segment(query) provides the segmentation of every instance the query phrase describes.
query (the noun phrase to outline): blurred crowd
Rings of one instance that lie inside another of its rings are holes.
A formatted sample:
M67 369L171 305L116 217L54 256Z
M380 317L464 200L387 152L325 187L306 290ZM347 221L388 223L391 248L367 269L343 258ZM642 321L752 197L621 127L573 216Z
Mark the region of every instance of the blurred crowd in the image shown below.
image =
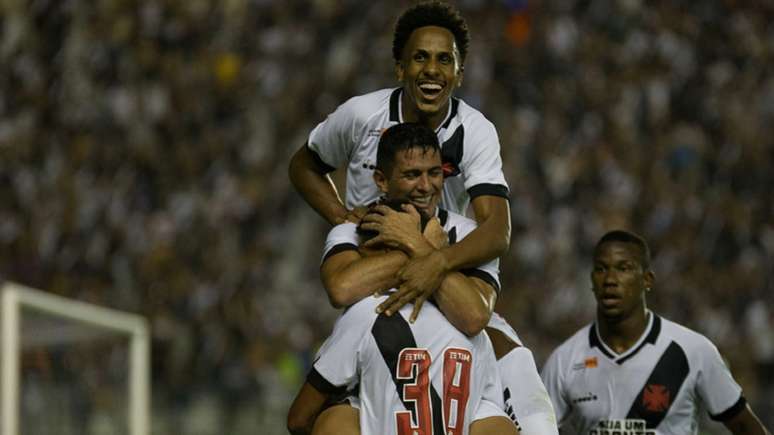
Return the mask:
M320 252L328 227L293 190L286 173L289 156L305 142L308 132L341 102L354 95L395 85L391 52L392 27L399 12L412 2L365 2L353 0L6 0L0 4L0 277L61 295L148 316L153 336L154 434L283 433L285 411L338 312L329 306L318 279ZM467 18L473 37L459 96L482 111L498 128L511 196L513 236L510 252L501 262L503 289L497 310L512 322L541 365L553 348L594 315L589 278L591 247L604 231L622 226L642 233L652 245L657 282L649 303L659 314L706 334L724 354L757 413L774 426L774 137L774 7L768 2L729 0L690 1L462 0L456 2ZM90 433L117 434L104 419L87 424Z

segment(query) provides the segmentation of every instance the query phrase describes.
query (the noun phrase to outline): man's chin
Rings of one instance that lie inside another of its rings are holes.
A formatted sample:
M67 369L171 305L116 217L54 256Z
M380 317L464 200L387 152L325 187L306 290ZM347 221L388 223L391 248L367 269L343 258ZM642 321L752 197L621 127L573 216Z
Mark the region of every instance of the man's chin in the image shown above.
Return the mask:
M610 309L602 309L598 311L599 316L608 322L613 323L617 323L624 319L623 313L620 309L616 308L612 308Z
M417 211L420 215L429 219L435 215L436 206L435 205L427 206L420 206L416 204L412 203L411 204Z
M427 103L423 102L418 104L418 110L421 115L422 116L427 118L435 116L442 112L442 107L443 109L444 104L439 104L434 102L432 103Z

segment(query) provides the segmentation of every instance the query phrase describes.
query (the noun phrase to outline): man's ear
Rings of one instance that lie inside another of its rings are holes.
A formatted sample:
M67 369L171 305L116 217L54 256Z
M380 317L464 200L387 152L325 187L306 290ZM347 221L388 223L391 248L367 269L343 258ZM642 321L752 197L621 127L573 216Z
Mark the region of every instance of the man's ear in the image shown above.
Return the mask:
M403 81L404 73L404 69L402 64L400 61L396 61L395 66L395 72L397 80L402 83Z
M458 88L462 86L464 75L464 65L460 65L459 68L458 77L456 87L458 87Z
M647 270L644 275L644 280L645 288L649 291L652 289L655 283L655 275L653 271L649 270Z
M373 173L373 178L381 193L386 194L388 190L388 181L387 177L382 170L377 168Z

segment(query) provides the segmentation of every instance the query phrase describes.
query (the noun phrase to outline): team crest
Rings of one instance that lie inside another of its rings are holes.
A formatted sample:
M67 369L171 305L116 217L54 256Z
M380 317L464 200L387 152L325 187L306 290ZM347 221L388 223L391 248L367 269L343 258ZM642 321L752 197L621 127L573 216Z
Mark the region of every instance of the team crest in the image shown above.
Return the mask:
M649 384L644 388L642 399L644 408L651 412L663 412L669 409L670 401L670 392L666 386L657 384Z

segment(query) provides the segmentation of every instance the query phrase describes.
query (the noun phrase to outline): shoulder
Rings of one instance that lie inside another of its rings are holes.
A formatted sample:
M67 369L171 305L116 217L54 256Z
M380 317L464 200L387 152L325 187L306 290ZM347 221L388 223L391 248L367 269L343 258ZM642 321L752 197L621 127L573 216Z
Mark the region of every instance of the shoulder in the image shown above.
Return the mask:
M591 324L588 324L579 330L559 345L551 354L546 364L552 364L560 366L566 366L568 361L574 360L574 356L577 354L588 354L587 350L590 348L589 341L589 335L591 332Z
M660 316L661 320L663 333L665 334L666 338L676 342L684 351L690 355L698 356L717 352L716 346L704 335L687 327Z
M357 225L351 222L345 222L335 226L330 230L328 234L328 238L337 237L342 237L355 238L356 240L357 234Z
M475 134L486 135L492 135L496 136L496 129L494 125L483 113L464 102L461 98L457 100L459 101L457 115L461 123L465 128L466 132L471 132Z
M337 321L338 327L361 331L368 331L370 327L364 327L373 323L377 317L375 310L378 305L386 296L381 297L367 297L345 309Z
M329 257L344 250L357 249L360 243L359 237L357 233L357 228L356 224L350 222L346 222L335 226L331 229L327 235L323 251L323 262Z
M477 225L476 221L472 219L457 213L443 209L439 209L439 217L443 226L443 229L448 233L453 230L456 234L458 240L462 239L475 229Z
M389 110L389 103L390 97L394 90L388 88L352 97L339 106L339 110L349 115L354 119L360 119L364 120L369 118L375 113L380 112L385 110Z

